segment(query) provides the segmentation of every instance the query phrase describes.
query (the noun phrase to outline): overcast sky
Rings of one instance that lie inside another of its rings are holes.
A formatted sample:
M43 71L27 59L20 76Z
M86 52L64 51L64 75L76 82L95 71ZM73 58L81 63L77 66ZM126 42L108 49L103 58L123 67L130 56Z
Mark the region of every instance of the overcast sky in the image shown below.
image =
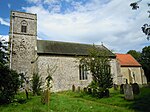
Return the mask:
M38 38L46 40L61 41L73 42L93 44L97 44L101 45L102 42L107 47L115 52L120 53L125 53L130 50L135 50L139 51L145 46L150 45L150 41L147 40L145 35L141 32L141 26L146 23L149 23L148 15L147 11L148 9L147 2L150 2L150 0L144 0L139 4L140 8L137 10L132 10L130 6L129 7L130 3L137 0L0 0L0 35L8 39L9 29L9 24L10 10L14 10L32 13L37 14L38 30Z

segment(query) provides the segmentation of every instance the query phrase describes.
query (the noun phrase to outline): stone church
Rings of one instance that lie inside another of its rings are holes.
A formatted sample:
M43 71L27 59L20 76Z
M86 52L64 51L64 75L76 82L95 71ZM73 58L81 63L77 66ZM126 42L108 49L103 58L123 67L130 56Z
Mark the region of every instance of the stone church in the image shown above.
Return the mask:
M76 59L81 56L87 56L88 54L88 50L93 46L88 44L75 43L63 42L53 41L41 40L37 40L37 15L35 14L20 12L16 11L12 11L10 17L10 67L20 73L23 73L31 79L33 73L39 73L42 77L44 82L45 77L48 75L48 70L51 69L56 68L52 76L53 78L53 84L52 91L57 91L68 90L72 88L72 85L75 85L76 87L80 86L82 88L86 86L91 82L92 78L91 74L87 71L86 71L81 67L80 66L79 60ZM121 84L122 82L122 77L119 73L119 67L118 63L116 59L116 55L114 54L108 49L103 45L97 45L98 49L107 51L111 60L110 64L111 66L111 71L113 79L114 84Z

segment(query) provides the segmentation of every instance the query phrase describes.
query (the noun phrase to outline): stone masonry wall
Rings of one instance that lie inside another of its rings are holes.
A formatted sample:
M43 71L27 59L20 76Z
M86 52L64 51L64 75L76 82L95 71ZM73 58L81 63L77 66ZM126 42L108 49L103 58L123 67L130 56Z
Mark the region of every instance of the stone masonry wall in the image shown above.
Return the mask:
M17 72L27 74L27 77L32 77L33 73L36 72L36 63L33 62L36 60L37 54L36 48L37 44L37 38L36 40L37 34L37 18L36 14L25 13L21 12L13 11L11 12L10 29L10 41L12 44L12 69L16 70ZM21 32L22 22L22 21L26 21L27 24L26 28L26 32ZM11 53L11 48L10 50L10 55ZM11 44L10 45L11 47Z
M121 74L123 75L123 79L124 79L123 83L125 83L125 79L129 80L128 81L129 84L132 77L133 81L134 80L132 76L133 76L133 72L135 77L135 82L131 82L134 83L142 84L142 76L141 72L142 74L141 67L121 67ZM131 73L131 78L130 76Z
M55 66L57 67L56 72L52 75L53 79L53 86L52 91L59 91L70 90L72 87L72 85L76 85L74 86L76 87L80 86L82 88L87 87L85 86L89 85L92 80L92 76L89 72L88 75L88 80L80 80L79 77L79 62L76 57L71 57L65 56L67 57L59 56L39 56L38 61L38 72L43 78L44 80L47 75L48 64L50 68L51 68ZM114 74L114 76L113 77L117 75L118 74L114 71L116 70L115 66L115 61L114 59L111 65L113 66L111 70L112 70L112 74ZM114 67L115 69L113 69Z
M14 40L13 42L13 46L12 61L12 69L17 70L17 72L22 73L27 73L30 78L33 74L35 68L35 64L33 63L34 64L30 63L35 60L36 56L35 58L36 55L34 54L36 54L35 47L36 40L32 38L36 38L35 37L29 36L19 35L15 35L13 39Z
M71 90L73 84L74 86L75 84L75 87L81 86L79 87L83 88L85 87L91 82L92 78L90 74L88 74L88 80L79 80L79 62L75 57L71 57L55 56L39 56L38 61L38 69L39 73L43 78L44 80L47 75L47 71L48 67L48 64L50 68L54 67L55 65L57 68L54 74L52 75L53 79L53 86L52 91L56 92L57 91Z
M122 83L122 77L119 64L117 60L115 59L111 59L110 63L111 67L111 72L113 80L113 84L121 85Z

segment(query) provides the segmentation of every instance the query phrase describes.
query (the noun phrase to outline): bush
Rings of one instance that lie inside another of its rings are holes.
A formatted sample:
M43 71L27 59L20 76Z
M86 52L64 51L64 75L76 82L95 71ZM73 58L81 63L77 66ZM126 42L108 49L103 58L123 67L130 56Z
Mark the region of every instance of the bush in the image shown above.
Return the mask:
M38 73L34 73L32 77L32 85L33 95L40 95L42 82L42 78L41 77Z
M19 88L21 84L21 82L19 78L19 74L18 73L14 71L9 69L8 66L6 66L0 63L0 104L10 103L14 97L14 96Z

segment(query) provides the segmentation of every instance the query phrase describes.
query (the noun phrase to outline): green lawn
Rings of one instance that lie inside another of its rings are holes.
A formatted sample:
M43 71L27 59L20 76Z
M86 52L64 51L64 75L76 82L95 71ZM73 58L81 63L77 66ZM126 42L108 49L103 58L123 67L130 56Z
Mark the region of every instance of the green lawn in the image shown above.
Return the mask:
M103 98L101 99L95 98L89 95L87 95L83 93L74 92L74 93L70 91L65 92L53 93L51 94L49 108L48 105L44 105L40 103L41 97L39 96L34 96L30 95L30 99L29 100L25 100L25 95L22 93L16 96L16 98L17 100L10 104L0 106L0 112L150 112L150 88L142 88L141 91L140 95L136 96L134 101L125 101L123 97L123 95L119 94L119 91L110 90L110 94L111 93L109 98Z

